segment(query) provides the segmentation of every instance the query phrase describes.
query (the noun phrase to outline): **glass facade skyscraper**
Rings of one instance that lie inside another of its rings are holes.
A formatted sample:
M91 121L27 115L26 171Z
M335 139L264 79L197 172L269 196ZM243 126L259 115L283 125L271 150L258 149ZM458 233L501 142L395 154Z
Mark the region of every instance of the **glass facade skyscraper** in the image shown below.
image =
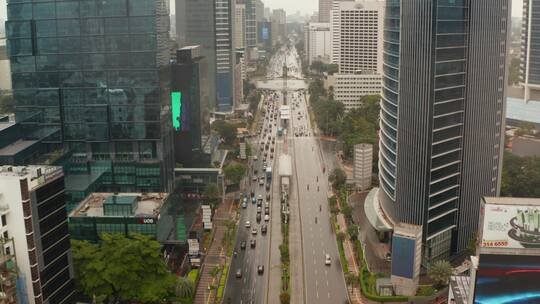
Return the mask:
M71 158L65 169L67 173L103 173L105 191L169 191L172 186L173 155L169 89L169 14L168 3L163 0L124 0L42 1L10 0L7 5L8 20L6 24L7 47L11 64L13 92L16 103L17 120L33 132L34 137L70 151Z
M540 96L540 13L540 0L523 0L523 7L521 51L520 80L524 86L525 90L525 98L527 101L532 99L537 101Z
M234 102L234 89L233 52L234 48L233 33L233 17L235 10L235 0L176 0L176 7L184 7L185 11L176 13L176 19L184 18L186 31L184 45L180 46L201 45L201 53L207 60L209 73L216 76L209 78L208 89L212 107L222 112L229 112L233 110Z
M503 137L507 41L509 21L509 0L415 0L411 1L387 0L384 33L384 63L383 94L381 104L381 130L379 172L381 187L379 198L384 211L396 221L423 226L424 260L440 259L465 250L476 231L481 196L497 196L500 188L500 181Z

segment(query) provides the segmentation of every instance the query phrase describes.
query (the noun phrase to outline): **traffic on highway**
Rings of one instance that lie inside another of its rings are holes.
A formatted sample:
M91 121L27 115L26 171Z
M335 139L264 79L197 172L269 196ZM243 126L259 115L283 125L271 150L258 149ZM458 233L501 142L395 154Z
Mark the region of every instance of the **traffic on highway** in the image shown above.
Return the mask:
M347 298L346 286L338 255L335 235L331 228L327 199L329 190L327 173L318 141L314 134L310 121L305 89L288 88L285 81L271 89L267 87L261 88L263 96L256 118L255 135L251 137L252 154L249 160L245 191L241 194L240 217L235 247L224 297L224 303L279 303L279 295L281 287L281 267L278 247L281 243L281 208L279 174L275 172L281 155L288 154L292 157L293 175L291 183L289 237L289 243L291 247L291 299L293 303L343 303ZM294 77L299 82L302 77L300 60L294 46L283 46L272 58L267 69L267 80L277 82L284 72L283 65L287 65L287 78ZM280 113L283 104L289 113L282 119Z

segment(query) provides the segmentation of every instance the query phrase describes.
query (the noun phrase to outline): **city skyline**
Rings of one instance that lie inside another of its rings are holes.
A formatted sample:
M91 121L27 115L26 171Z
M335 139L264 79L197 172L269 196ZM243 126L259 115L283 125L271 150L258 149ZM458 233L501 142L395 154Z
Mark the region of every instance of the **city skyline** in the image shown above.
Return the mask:
M294 14L298 11L305 12L305 14L311 14L316 11L318 11L318 0L300 0L296 1L280 0L263 0L265 7L269 7L272 9L284 8L287 14ZM512 17L521 17L522 12L523 0L513 0L512 3ZM0 10L0 18L7 19L6 8L6 0L0 0L0 5L3 9ZM175 0L169 1L170 5L170 9L171 15L175 13Z

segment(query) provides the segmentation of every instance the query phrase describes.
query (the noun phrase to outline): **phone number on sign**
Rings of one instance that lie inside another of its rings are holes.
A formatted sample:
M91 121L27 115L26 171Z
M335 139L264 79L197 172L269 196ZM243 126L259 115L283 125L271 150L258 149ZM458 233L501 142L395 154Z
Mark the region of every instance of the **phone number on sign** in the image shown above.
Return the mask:
M506 240L484 240L482 243L482 247L507 247L508 245L508 241Z

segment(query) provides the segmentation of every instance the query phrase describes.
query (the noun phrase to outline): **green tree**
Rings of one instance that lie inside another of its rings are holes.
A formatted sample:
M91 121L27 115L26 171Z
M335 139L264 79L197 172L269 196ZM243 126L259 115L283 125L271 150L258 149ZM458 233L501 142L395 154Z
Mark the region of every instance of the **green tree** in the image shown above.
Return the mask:
M9 114L14 112L14 102L13 95L7 91L0 91L0 114Z
M336 233L336 237L339 242L343 242L345 239L345 233L341 231L340 231Z
M358 231L358 226L356 225L349 225L347 229L347 232L349 236L353 241L358 239L359 232Z
M212 129L216 131L224 141L228 144L232 144L236 138L236 127L233 125L229 123L222 120L216 120L212 125Z
M345 278L347 286L351 288L351 290L354 286L355 285L359 283L359 276L358 276L353 273L347 273L346 275L345 273Z
M540 197L540 171L540 157L536 156L524 157L520 157L509 152L505 151L503 161L503 166L501 188L501 196L524 197Z
M324 63L320 61L316 60L314 61L313 61L310 67L311 70L319 74L321 74L323 73L325 69L324 67Z
M194 296L195 292L195 285L193 281L186 277L180 277L176 279L175 288L175 293L176 297L183 298L191 298Z
M447 285L449 280L453 273L453 269L451 265L448 261L441 260L435 262L431 264L428 268L427 274L434 282L437 288L443 287Z
M290 302L290 294L287 292L285 291L281 293L279 297L280 297L280 303L283 304L289 304Z
M224 168L224 174L226 179L228 180L233 184L239 184L243 177L245 176L246 172L246 166L240 163L231 163Z
M345 172L341 169L337 168L335 168L332 172L329 177L329 181L336 190L341 188L341 187L345 185L346 180L346 176Z
M219 187L215 184L214 183L210 183L205 186L203 193L203 194L207 199L207 200L210 204L215 206L219 201L220 195L220 191Z
M314 112L317 125L325 134L330 135L334 135L340 130L341 122L344 112L344 107L343 103L332 100L328 100L326 101L321 101L316 103L313 107Z
M352 221L352 217L353 209L351 206L346 203L343 203L342 206L341 211L348 223Z
M508 84L511 85L515 85L519 83L520 79L520 58L512 58L511 62L510 63L509 71Z
M76 280L81 291L89 297L97 297L108 303L117 303L121 301L134 301L144 303L161 301L172 293L175 285L175 277L168 270L161 254L161 245L148 237L137 234L133 234L130 239L121 234L103 234L99 244L92 244L86 241L72 240L73 260Z

